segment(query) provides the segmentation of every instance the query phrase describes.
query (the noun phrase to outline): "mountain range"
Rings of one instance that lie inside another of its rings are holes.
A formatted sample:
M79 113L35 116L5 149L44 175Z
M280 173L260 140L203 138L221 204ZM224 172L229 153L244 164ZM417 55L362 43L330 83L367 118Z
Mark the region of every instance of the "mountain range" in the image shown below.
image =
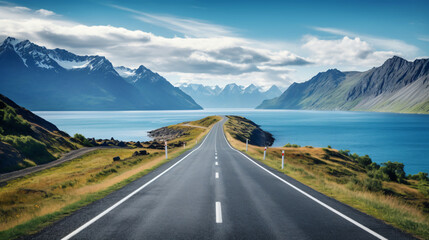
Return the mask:
M410 62L400 57L395 56L385 61L382 66L373 68L367 71L361 72L354 71L344 72L334 69L319 73L308 81L301 83L294 83L279 97L262 102L257 108L264 109L299 109L322 110L341 110L364 111L396 112L407 113L429 113L429 59L420 59Z
M114 68L109 60L101 56L79 56L62 49L49 49L35 44L27 40L22 41L9 37L0 45L0 92L13 99L19 104L33 110L157 110L202 109L190 96L171 84L164 78L141 65L138 69L131 69L123 67Z
M180 89L192 97L199 104L205 108L254 108L264 100L274 98L280 96L282 92L277 86L273 85L266 91L262 91L262 89L252 84L247 87L241 86L234 83L226 85L223 89L217 86L212 87L199 84L184 84L180 86Z

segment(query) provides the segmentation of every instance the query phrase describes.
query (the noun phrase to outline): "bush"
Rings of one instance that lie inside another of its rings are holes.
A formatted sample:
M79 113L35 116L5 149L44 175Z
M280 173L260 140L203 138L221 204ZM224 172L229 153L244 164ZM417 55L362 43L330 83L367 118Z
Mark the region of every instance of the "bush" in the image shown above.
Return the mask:
M84 146L90 147L93 146L89 141L89 140L82 135L83 134L76 133L73 138L78 142L82 144Z
M329 144L327 147L327 148L331 149L332 148Z
M367 168L367 166L368 168L371 163L372 165L372 161L371 158L367 155L363 156L358 156L357 159L358 163L362 166Z
M428 175L429 174L424 172L420 172L414 175L409 175L408 179L409 178L410 179L422 181L429 181Z
M302 146L296 144L292 144L288 143L289 144L284 145L284 147L289 147L298 148Z
M365 178L363 182L363 187L367 189L369 191L378 192L376 191L381 191L383 189L382 186L382 182L380 180L368 178Z
M392 181L403 182L403 181L405 178L404 164L403 163L395 162L388 161L388 162L380 164L383 166L381 167L380 167L379 171L382 171L388 175L390 180Z
M339 150L338 152L343 155L348 156L350 156L350 150Z

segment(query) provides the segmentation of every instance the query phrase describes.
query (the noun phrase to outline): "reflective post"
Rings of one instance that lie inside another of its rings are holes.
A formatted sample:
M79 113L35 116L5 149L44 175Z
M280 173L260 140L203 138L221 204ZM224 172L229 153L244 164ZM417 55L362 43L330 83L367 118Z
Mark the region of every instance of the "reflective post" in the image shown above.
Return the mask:
M165 141L165 154L167 160L168 158L168 154L167 145L167 141Z
M266 153L267 147L265 146L263 158L264 161L266 157Z
M285 168L284 167L284 150L282 150L282 164L281 169Z

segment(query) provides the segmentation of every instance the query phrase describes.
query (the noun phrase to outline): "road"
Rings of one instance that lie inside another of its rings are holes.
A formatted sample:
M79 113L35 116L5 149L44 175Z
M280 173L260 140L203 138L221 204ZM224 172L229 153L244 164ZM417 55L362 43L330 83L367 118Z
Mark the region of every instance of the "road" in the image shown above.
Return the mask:
M22 177L29 174L50 168L58 165L67 161L69 161L81 156L82 156L87 153L100 149L107 148L113 148L111 147L107 147L102 146L98 147L84 147L79 149L73 150L65 154L60 158L56 160L43 164L18 170L12 172L0 174L0 184L12 180L16 178Z
M247 157L243 154L231 148L225 139L222 126L225 119L215 125L211 131L200 145L136 181L98 201L83 208L29 238L34 239L412 239L412 237L376 219L315 191L308 187Z

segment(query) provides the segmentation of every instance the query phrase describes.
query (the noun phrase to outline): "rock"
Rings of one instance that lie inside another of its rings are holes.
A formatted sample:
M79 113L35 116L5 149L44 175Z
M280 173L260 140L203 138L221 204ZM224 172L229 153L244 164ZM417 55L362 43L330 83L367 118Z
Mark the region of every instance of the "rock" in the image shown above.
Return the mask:
M165 146L163 146L165 145L158 142L152 142L148 147L148 148L153 149L164 149Z
M113 161L120 161L121 160L119 156L117 156L113 158Z
M140 153L138 154L143 155L149 155L149 154L146 150L142 150L138 152Z
M148 155L149 154L146 150L142 150L140 151L135 151L132 156L135 157L135 156L139 156Z
M126 143L122 141L121 141L116 145L120 147L125 147L126 145Z
M142 148L143 146L139 141L134 145L138 148Z

